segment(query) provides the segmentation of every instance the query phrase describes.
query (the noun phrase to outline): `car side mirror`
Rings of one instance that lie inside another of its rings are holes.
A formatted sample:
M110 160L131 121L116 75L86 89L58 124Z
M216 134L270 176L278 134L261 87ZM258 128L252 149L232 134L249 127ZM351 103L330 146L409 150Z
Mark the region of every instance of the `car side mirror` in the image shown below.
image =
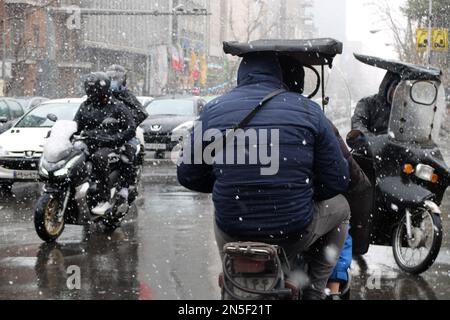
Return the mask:
M8 122L8 118L6 117L0 117L0 123L7 123Z
M367 138L364 134L364 133L359 130L353 130L348 133L346 140L347 144L350 148L355 149L365 148L369 147L368 139Z
M58 117L54 114L48 114L47 117L47 119L53 122L57 122L58 121Z

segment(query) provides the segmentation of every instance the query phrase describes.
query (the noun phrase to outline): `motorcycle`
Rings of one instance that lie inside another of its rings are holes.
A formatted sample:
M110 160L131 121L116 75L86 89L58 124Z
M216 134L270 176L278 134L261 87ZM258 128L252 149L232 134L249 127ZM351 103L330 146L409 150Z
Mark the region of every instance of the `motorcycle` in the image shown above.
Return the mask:
M450 182L449 170L435 141L439 134L441 112L444 108L444 91L441 85L441 74L440 70L359 55L355 55L357 59L364 63L381 68L400 75L402 79L395 92L392 105L388 134L367 138L361 131L353 130L347 135L347 143L352 149L353 156L369 178L373 184L370 222L351 226L359 231L353 235L354 244L364 255L371 244L386 246L391 244L396 264L405 272L413 274L423 273L433 264L439 253L443 235L441 211L439 207Z
M108 157L110 170L108 190L111 194L109 201L113 206L102 215L94 215L91 210L97 205L99 201L96 196L97 185L93 176L93 165L89 158L89 149L85 142L86 138L83 134L75 135L77 131L77 124L73 121L57 121L56 116L48 115L49 120L56 122L52 129L50 137L44 147L44 152L39 165L39 173L44 185L43 192L36 205L34 216L35 229L39 237L44 241L50 243L56 241L62 233L66 224L85 226L93 224L101 224L105 231L112 232L119 227L122 220L126 215L130 207L137 197L140 174L137 175L135 186L130 186L128 202L124 203L118 195L120 178L120 168L122 157L120 150L114 150ZM101 124L107 126L117 120L108 118ZM140 153L139 146L136 151L137 160Z
M221 289L223 300L298 300L302 299L304 289L308 288L308 263L306 257L301 256L295 261L288 261L286 254L281 246L266 243L252 242L236 242L225 244L223 250L223 271L219 278L219 285ZM342 53L342 43L332 39L313 39L309 40L269 40L255 41L249 44L245 44L234 42L224 42L225 53L240 56L251 52L268 51L276 52L281 55L285 54L296 59L305 68L312 72L312 77L306 80L312 80L316 76L316 84L311 81L305 85L310 85L312 91L307 97L312 98L317 94L322 86L322 101L324 109L329 100L325 95L325 88L324 77L325 65L331 68L335 56ZM351 281L350 279L342 292L342 297L348 300ZM321 75L315 66L321 67Z

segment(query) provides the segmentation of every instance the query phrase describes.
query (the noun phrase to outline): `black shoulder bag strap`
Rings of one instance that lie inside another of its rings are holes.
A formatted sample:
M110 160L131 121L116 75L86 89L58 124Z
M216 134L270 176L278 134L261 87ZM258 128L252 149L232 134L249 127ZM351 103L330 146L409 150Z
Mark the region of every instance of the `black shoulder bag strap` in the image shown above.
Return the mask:
M225 141L226 145L229 139L236 131L240 129L244 129L264 106L265 104L277 96L285 92L287 92L287 90L282 88L272 92L262 99L256 107L239 123L233 127L231 131L227 131L229 132L224 135Z

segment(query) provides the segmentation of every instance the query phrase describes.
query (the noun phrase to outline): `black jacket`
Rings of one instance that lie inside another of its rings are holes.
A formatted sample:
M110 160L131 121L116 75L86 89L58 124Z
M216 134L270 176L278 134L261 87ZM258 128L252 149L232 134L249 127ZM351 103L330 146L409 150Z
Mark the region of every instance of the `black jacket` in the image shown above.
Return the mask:
M352 155L348 149L346 144L340 134L336 126L330 121L330 124L334 131L342 152L349 165L350 175L350 179L349 192L357 190L366 190L372 186L368 178L357 162L355 160Z
M136 126L132 115L128 109L124 104L114 98L111 98L106 106L100 106L88 100L82 104L74 119L78 125L78 133L84 132L89 138L87 142L91 149L96 149L104 147L110 148L114 148L122 145L133 138L136 133ZM101 123L108 118L113 118L118 120L118 124L113 128L105 128Z
M400 79L398 75L388 72L380 86L379 93L373 96L367 97L363 99L357 104L352 120L352 129L359 130L368 136L387 134L391 110L391 105L388 101L388 90L393 82L398 82Z
M139 101L130 91L126 90L122 92L114 93L114 97L118 100L120 100L129 110L132 113L136 127L138 126L147 119L148 115L148 114L145 109Z

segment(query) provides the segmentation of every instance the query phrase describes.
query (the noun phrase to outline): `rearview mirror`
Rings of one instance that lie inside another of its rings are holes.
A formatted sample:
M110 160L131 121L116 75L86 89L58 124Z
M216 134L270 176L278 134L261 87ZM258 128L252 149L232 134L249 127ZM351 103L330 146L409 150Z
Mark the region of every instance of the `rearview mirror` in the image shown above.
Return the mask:
M415 103L424 105L428 106L434 104L438 95L438 89L434 83L429 81L417 81L412 85L411 90L411 98Z
M353 130L348 133L346 140L348 146L353 149L358 149L368 147L368 142L367 138L364 134L364 133L359 130Z
M0 117L0 123L7 123L8 122L8 118L6 117Z
M58 117L54 114L48 114L47 117L47 119L53 122L57 122L58 121Z

